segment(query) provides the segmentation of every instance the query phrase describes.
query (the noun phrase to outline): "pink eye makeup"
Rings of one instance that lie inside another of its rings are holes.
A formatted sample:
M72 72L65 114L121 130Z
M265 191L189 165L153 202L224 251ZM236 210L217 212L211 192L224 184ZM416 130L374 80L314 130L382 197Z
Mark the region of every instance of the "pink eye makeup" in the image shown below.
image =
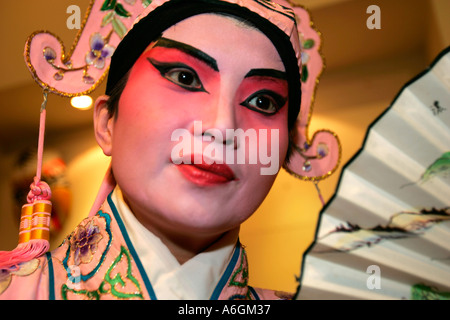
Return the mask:
M285 72L273 69L253 69L248 72L244 78L243 92L250 92L247 97L239 104L249 109L263 114L267 116L276 114L287 102L287 93L288 93L286 76Z
M187 44L166 38L161 37L154 44L149 54L146 58L149 63L159 72L162 77L183 89L193 92L201 92L210 93L205 88L201 79L215 73L220 73L219 68L216 60L204 52ZM266 116L270 116L275 114L286 105L288 90L286 72L274 69L256 68L248 71L242 80L241 88L240 101L239 105L251 110L262 114Z
M180 63L176 62L172 63L160 62L154 59L148 58L146 59L160 72L161 76L165 78L171 82L187 90L195 92L204 92L208 93L205 89L196 71L192 68L184 63Z
M272 115L276 113L286 104L287 98L283 97L275 92L268 90L263 89L252 94L239 105L241 105L249 109L254 111L259 112L265 115Z
M158 70L162 77L184 89L194 92L204 92L209 93L204 87L199 75L196 70L201 71L209 72L213 71L218 72L218 68L216 60L202 51L187 44L165 38L159 38L152 47L153 53L147 59L153 67Z

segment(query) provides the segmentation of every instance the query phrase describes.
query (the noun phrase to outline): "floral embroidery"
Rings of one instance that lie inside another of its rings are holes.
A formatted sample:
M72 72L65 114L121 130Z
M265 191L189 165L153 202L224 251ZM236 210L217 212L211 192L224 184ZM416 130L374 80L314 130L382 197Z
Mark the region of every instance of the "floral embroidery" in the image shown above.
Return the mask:
M107 271L104 279L96 290L91 291L87 290L78 290L71 288L64 283L61 289L61 293L64 300L68 300L69 298L68 294L70 293L78 295L84 295L86 298L91 299L99 300L101 296L109 293L110 294L117 298L124 299L131 299L135 298L144 299L144 298L139 281L133 276L132 271L131 256L129 251L122 245L120 252ZM118 272L114 274L115 268L124 261L126 264L126 273L123 275ZM120 290L128 285L135 288L135 292L125 292Z
M44 57L48 63L53 63L56 58L56 53L52 48L48 47L46 47L43 52Z
M101 11L109 11L102 19L101 27L105 27L107 25L111 23L114 32L121 38L123 38L127 31L125 24L121 21L120 17L128 18L131 14L124 8L122 4L117 2L117 0L106 0L101 7Z
M108 43L112 34L115 33L122 39L129 30L121 19L131 17L131 13L127 11L123 4L116 0L105 0L100 10L107 12L103 18L101 24L101 29L110 24L112 28L105 38L98 32L93 33L90 38L90 50L85 55L85 65L74 67L71 61L66 61L63 53L61 56L62 66L56 63L58 55L54 49L50 47L45 47L43 51L44 59L57 71L52 77L57 81L63 80L66 72L77 71L83 70L82 81L87 84L94 84L96 80L88 74L89 67L92 66L98 69L104 69L107 59L111 57L116 49ZM148 6L153 1L149 0L141 0L144 8ZM129 5L134 5L137 0L124 0Z
M301 81L305 83L308 79L309 73L308 69L307 64L310 58L309 54L305 51L314 48L316 42L312 39L308 39L304 40L302 36L303 35L300 35L301 45L301 58L302 64L301 77Z
M142 0L142 4L144 8L151 4L152 0ZM135 4L136 0L125 0L125 2L131 5L134 5Z
M100 233L100 228L92 223L93 220L85 226L79 225L77 228L68 239L69 243L65 257L62 262L67 272L67 277L69 282L76 284L82 281L86 281L94 276L106 258L107 252L108 254L112 242L111 223L111 218L109 214L105 213L100 210L97 214L98 220L102 219L105 223L104 231L107 235L107 239L102 240L99 236L104 237ZM72 266L71 253L73 253L73 264L78 265L75 263L85 264L92 260L94 249L96 252L100 240L104 241L108 240L106 246L102 253L98 262L95 266L88 266L92 270L87 273L81 273L73 278L71 264Z
M39 264L39 259L34 259L20 264L19 265L9 269L0 269L0 296L8 288L12 280L12 276L26 276L31 274L38 268Z
M46 47L43 51L43 55L46 61L54 67L58 71L54 74L53 78L58 81L63 80L65 72L83 70L83 75L82 80L87 84L92 84L96 81L88 73L89 66L92 65L98 69L103 69L106 63L106 59L111 57L114 52L115 48L108 44L110 38L112 34L112 30L105 38L99 33L92 34L90 40L90 51L85 56L86 65L75 68L72 65L71 61L64 62L64 67L61 67L55 64L57 56L56 52L50 47Z
M131 256L129 251L125 247L121 246L121 250L119 255L108 270L105 276L105 280L111 287L111 294L119 298L125 299L134 298L138 298L143 299L143 296L140 285L138 281L132 274ZM125 275L125 280L119 272L114 277L112 272L117 265L122 261L125 256L127 264L126 274ZM121 287L125 287L126 283L126 280L130 280L134 285L138 291L128 293L117 290Z
M247 287L248 283L249 274L248 273L248 267L246 261L246 254L244 249L242 248L240 260L240 264L238 268L233 274L229 283L229 286L235 286L240 287L242 288Z
M129 18L131 15L125 8L121 3L116 0L105 0L101 8L101 11L109 12L102 18L101 28L111 23L113 29L116 34L121 38L123 38L127 31L125 24L121 20L121 18ZM142 0L142 4L144 8L148 6L152 1L150 0ZM126 3L133 6L137 0L125 0Z
M103 69L107 58L111 57L114 52L115 48L107 43L100 33L95 33L91 35L90 42L91 51L86 54L85 60L87 64L95 66L98 69Z
M92 219L84 225L79 225L69 238L69 245L65 257L62 262L64 267L67 271L67 282L61 286L61 294L63 299L70 299L71 294L81 295L88 299L100 299L102 295L109 294L121 299L125 299L136 298L143 299L143 295L139 281L132 275L132 264L131 255L125 247L121 246L120 253L106 272L104 279L96 290L91 291L80 288L79 284L92 278L97 272L104 262L107 254L110 250L112 241L111 224L111 216L101 210L97 214L98 219ZM69 265L70 257L73 256L74 265L85 264L93 261L94 254L99 257L98 246L101 241L105 241L107 237L108 241L105 248L101 254L99 261L93 266L84 266L90 268L90 272L85 274L80 272L76 277L71 274L72 269ZM105 224L104 228L98 226L100 219L104 220ZM122 274L116 270L125 270L125 274ZM104 230L107 236L100 234ZM124 287L131 291L124 292ZM134 291L129 289L135 287ZM95 225L94 221L99 221Z
M71 239L71 248L74 252L74 261L75 265L85 264L90 263L92 259L94 254L98 248L98 244L103 237L100 233L100 229L96 224L95 226L92 219L89 224L85 227L80 225L77 229L74 235Z

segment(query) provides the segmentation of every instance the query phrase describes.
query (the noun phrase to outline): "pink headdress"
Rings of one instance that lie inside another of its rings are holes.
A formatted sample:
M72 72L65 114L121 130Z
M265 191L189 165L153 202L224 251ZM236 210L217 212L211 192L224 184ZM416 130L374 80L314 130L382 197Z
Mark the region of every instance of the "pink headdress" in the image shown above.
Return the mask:
M92 92L108 76L107 94L109 89L131 66L143 50L135 49L135 57L128 57L130 48L136 48L136 42L142 42L144 49L153 39L142 40L149 32L157 33L191 15L207 12L211 9L222 12L237 12L241 15L257 16L257 21L262 21L283 34L289 44L289 49L296 56L288 58L295 61L295 66L286 71L294 74L292 78L297 79L294 87L291 80L289 90L296 99L289 99L298 102L296 106L288 107L295 110L297 133L293 154L289 163L284 166L288 172L304 180L318 181L332 174L338 165L341 151L337 136L329 130L320 130L309 137L308 127L310 122L316 85L323 68L323 62L319 51L321 42L320 35L314 28L307 10L291 5L288 1L242 0L92 0L81 28L70 50L66 52L62 41L50 32L42 31L33 33L26 42L24 55L28 67L34 79L43 88L45 97L48 92L67 97L79 96ZM94 214L116 183L109 168L90 215ZM8 252L1 252L0 257L0 268L17 264L19 260L9 259ZM34 185L40 185L39 169L43 143L43 137L39 142L41 152L38 158L38 173ZM156 20L152 28L141 30L150 18ZM41 114L41 133L43 133L45 120L45 106ZM48 251L48 238L42 248ZM178 7L186 7L191 9L174 11ZM113 63L114 68L110 68L112 58L119 62ZM165 19L157 19L163 12ZM27 254L26 260L34 255ZM33 256L42 254L42 250ZM48 196L44 201L49 201L49 191Z

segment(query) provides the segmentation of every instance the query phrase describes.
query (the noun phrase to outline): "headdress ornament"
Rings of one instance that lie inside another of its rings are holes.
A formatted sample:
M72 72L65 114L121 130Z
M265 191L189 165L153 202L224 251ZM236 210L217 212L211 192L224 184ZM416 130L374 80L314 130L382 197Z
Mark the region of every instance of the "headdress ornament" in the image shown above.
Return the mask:
M263 0L92 0L89 6L85 18L72 46L67 52L61 40L55 35L47 31L34 32L26 41L24 56L28 67L35 81L42 87L46 103L48 92L67 97L71 97L88 94L98 87L103 80L108 77L107 92L129 69L148 44L165 29L191 15L209 12L234 13L241 16L255 17L256 26L266 33L278 50L282 50L271 32L281 33L290 45L287 50L294 54L279 53L284 61L294 61L287 72L292 74L289 88L290 94L290 110L294 108L297 121L294 151L288 164L284 166L288 172L304 180L318 181L330 175L338 166L341 151L337 136L329 130L319 130L310 139L308 131L316 87L323 68L323 61L320 51L321 40L319 32L313 26L309 13L305 8L296 6L284 0L269 1ZM90 215L95 214L96 210L114 185L114 180L109 168ZM37 176L31 190L43 185L38 174L42 157L43 135L45 123L45 104L41 111L41 127L40 132ZM20 258L13 260L11 252L0 252L0 268L14 265L20 262ZM29 204L36 200L49 202L50 195L49 188L41 187L46 199L29 198ZM36 252L37 256L48 250L48 239L44 239L45 244ZM20 257L24 254L17 251L13 256Z

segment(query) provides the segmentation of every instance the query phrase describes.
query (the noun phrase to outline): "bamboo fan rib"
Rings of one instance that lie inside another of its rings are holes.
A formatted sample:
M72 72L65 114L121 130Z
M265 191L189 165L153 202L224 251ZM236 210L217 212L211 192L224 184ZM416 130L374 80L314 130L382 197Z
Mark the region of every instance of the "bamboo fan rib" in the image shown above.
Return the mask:
M450 47L440 54L431 67L406 84L392 104L369 128L363 147L343 169L336 193L321 212L315 241L305 254L297 299L450 299Z

